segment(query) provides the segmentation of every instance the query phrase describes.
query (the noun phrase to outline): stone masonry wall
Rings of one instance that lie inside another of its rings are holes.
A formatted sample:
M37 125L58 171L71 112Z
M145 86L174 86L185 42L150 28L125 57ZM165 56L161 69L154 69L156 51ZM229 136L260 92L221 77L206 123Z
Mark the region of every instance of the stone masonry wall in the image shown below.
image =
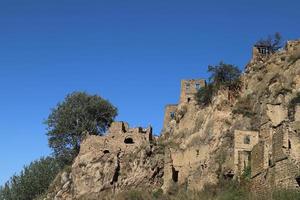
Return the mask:
M239 156L241 155L240 152L251 152L255 144L256 145L257 144L259 139L258 134L258 132L254 131L244 131L236 130L234 134L234 160L235 170L236 174L237 174L242 171L243 171L245 166L239 166L244 163L249 163L249 160L244 160Z
M251 154L251 177L255 177L256 176L262 172L263 172L264 168L265 156L264 151L265 153L265 143L261 141L261 142L254 146L252 151Z
M194 100L194 96L201 87L206 87L206 81L203 79L198 79L196 80L182 80L181 83L181 88L180 103L186 103L193 102Z
M177 109L178 105L176 104L169 104L171 105L167 105L165 108L164 120L163 129L163 133L166 130L171 120L175 117L175 113Z

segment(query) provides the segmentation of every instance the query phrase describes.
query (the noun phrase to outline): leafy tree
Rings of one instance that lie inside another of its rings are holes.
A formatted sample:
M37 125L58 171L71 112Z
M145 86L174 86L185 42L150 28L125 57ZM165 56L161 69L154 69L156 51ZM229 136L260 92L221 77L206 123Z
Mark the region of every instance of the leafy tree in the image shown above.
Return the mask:
M209 78L209 82L207 86L200 89L198 91L195 96L196 99L199 105L204 106L210 104L215 93L219 91L221 89L227 89L233 94L240 90L241 81L240 80L241 73L240 69L236 66L231 64L226 64L222 62L221 61L218 65L214 66L208 66L208 72L211 74Z
M219 65L213 66L208 66L208 72L212 74L211 75L209 79L212 84L213 84L214 88L214 90L218 90L225 87L225 88L234 89L238 88L240 84L240 81L241 71L238 67L231 64L226 64L222 62L220 62Z
M58 173L60 169L59 164L56 159L50 157L42 158L33 162L29 166L25 166L19 175L14 175L4 186L0 188L0 200L26 200L33 199L42 194L46 191L53 180Z
M261 39L255 43L257 44L255 45L262 46L266 46L270 48L271 52L275 52L279 50L281 47L282 49L282 37L280 33L278 32L277 31L274 35L270 35L265 39Z
M66 96L63 102L59 103L52 111L48 118L45 122L48 127L48 133L49 145L54 151L55 156L61 160L63 164L69 164L79 152L80 147L80 143L83 138L86 131L92 134L99 135L105 132L108 127L117 115L117 108L113 106L110 102L96 95L90 95L84 92L75 92Z

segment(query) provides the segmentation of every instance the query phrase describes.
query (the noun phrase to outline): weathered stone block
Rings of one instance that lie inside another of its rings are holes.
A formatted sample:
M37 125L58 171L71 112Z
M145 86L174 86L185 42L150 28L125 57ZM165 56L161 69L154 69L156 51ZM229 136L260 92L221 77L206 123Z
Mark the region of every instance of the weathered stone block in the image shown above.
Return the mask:
M272 123L273 126L275 127L279 125L285 120L286 120L288 116L288 112L287 108L285 108L281 105L274 105L268 104L267 107L267 115Z

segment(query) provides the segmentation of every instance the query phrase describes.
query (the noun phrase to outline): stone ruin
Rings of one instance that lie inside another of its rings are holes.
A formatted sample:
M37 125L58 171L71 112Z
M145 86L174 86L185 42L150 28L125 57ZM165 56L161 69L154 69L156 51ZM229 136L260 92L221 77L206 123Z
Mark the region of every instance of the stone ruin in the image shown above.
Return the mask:
M88 136L86 140L90 141L91 139L95 145L95 146L92 145L93 147L103 151L104 154L109 153L115 153L121 151L130 151L137 147L146 142L149 143L153 140L152 129L151 125L147 128L144 128L140 127L130 128L128 123L124 122L113 122L110 127L106 135L99 137L101 136ZM86 150L90 152L90 148ZM84 149L80 150L84 152ZM83 147L86 145L82 145Z
M259 138L258 137L258 132L254 131L244 131L236 130L234 134L234 160L235 174L241 174L249 165L250 167L251 157L251 152L253 148L258 142Z
M269 45L257 44L253 46L252 55L252 62L255 61L263 60L265 58L272 54L272 51L270 46Z
M297 105L295 109L295 117L291 123L284 123L287 117L286 112L280 108L276 108L282 111L282 115L278 116L276 109L272 108L273 113L269 111L268 116L270 118L270 122L262 125L259 132L253 131L235 131L234 152L235 175L236 174L238 178L244 171L246 167L251 167L251 189L255 198L262 199L270 199L272 194L272 189L280 188L291 189L300 189L300 140L299 136L300 124L300 105Z
M194 97L198 90L203 87L206 87L206 81L203 79L192 79L190 80L182 80L181 83L181 90L180 99L180 103L188 103L195 102L195 98Z
M166 105L165 109L164 122L163 126L163 130L167 130L166 129L172 120L174 120L176 116L176 110L177 112L179 106L183 104L196 104L195 97L194 97L198 90L203 87L206 87L206 83L205 79L192 79L188 80L181 80L181 88L180 99L179 104L172 104Z

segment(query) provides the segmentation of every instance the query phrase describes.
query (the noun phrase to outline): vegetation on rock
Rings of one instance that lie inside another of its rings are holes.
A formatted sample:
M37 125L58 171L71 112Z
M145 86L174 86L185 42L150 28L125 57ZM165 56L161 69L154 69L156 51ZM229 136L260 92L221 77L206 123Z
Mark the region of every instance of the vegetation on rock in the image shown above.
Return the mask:
M258 41L257 41L255 45L261 46L265 46L270 47L271 52L275 52L279 50L282 46L282 37L280 33L278 32L277 31L274 35L270 35L265 39L261 39Z
M75 92L66 96L63 102L59 103L52 111L48 118L45 122L48 127L48 131L49 145L54 151L55 156L61 160L63 164L68 164L76 157L79 152L81 140L83 139L85 131L91 134L99 135L103 134L117 115L117 108L113 106L110 102L97 95L90 95L84 92Z
M209 82L207 86L199 89L195 96L195 98L200 106L205 106L211 103L213 97L219 90L223 89L227 89L235 94L240 88L241 83L240 78L241 74L241 70L236 66L231 64L228 64L221 62L218 65L214 66L208 66L208 72L211 74L209 78Z

